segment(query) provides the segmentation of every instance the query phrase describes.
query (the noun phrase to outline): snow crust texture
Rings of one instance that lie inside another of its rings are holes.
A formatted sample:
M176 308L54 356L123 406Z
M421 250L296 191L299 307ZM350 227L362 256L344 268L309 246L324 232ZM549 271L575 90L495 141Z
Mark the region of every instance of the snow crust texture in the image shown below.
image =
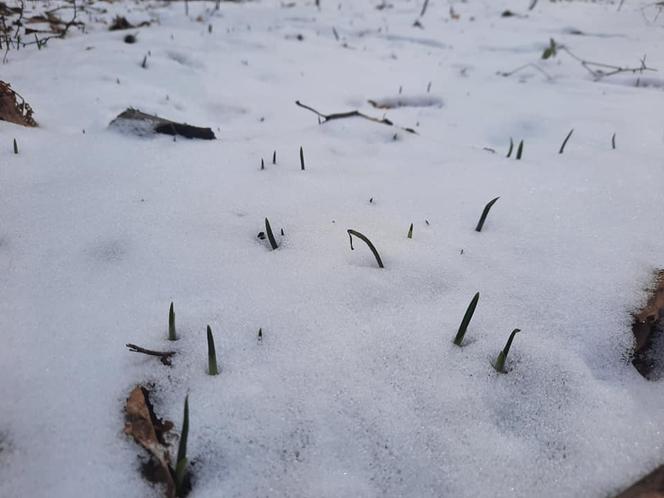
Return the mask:
M652 271L664 266L663 218L664 82L659 72L621 74L597 80L564 51L545 61L539 58L551 38L586 59L629 67L647 53L647 66L664 69L663 20L642 13L642 2L556 2L497 1L433 2L416 28L421 2L394 0L385 3L344 0L293 3L266 0L238 4L225 2L212 14L213 2L189 2L188 18L182 2L114 2L106 15L89 16L87 33L50 41L47 49L10 52L0 74L34 106L37 130L0 122L0 497L158 497L162 492L144 481L139 472L139 448L122 434L124 401L136 383L153 383L156 411L179 427L186 393L190 404L189 457L194 475L192 497L609 497L662 462L664 451L662 383L643 380L629 363L630 313L645 302ZM129 106L172 120L213 127L218 141L136 137L108 129L108 122ZM124 32L108 32L100 21L118 13L135 23L153 18L153 25L135 30L137 43L123 44ZM325 114L357 110L397 126L352 117L321 123L295 99ZM451 344L469 302L478 290L481 296L462 348ZM126 351L125 343L177 352L170 369L154 358ZM508 374L499 374L490 366L513 328L520 328L507 360ZM214 331L221 375L207 376L206 324ZM363 232L375 245L386 266L381 270L361 240L349 251L347 228ZM280 246L276 251L256 237L268 216ZM169 302L174 301L179 341L166 341ZM474 230L485 203L499 195L480 234ZM523 159L505 158L510 139L524 142ZM376 110L367 101L401 102L408 97L409 106ZM561 156L560 144L573 127L574 131ZM304 151L306 170L300 170L299 147ZM509 77L500 75L527 64L531 65Z

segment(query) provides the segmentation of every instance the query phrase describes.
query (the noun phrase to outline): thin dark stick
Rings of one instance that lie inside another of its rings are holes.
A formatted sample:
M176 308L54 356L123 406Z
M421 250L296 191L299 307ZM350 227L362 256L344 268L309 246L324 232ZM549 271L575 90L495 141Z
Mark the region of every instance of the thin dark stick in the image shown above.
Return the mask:
M160 361L167 366L171 366L171 357L177 353L173 351L162 352L151 350L146 349L133 344L126 344L126 347L132 352L142 353L143 354L160 357Z
M508 158L510 158L511 155L513 150L514 144L512 137L510 137L510 143L508 152L506 156Z
M533 63L529 63L521 66L511 71L507 72L500 72L498 73L500 76L507 77L511 76L529 67L531 67L535 69L544 75L548 80L552 80L554 78L550 74L543 69L537 65Z
M656 69L648 67L645 62L645 55L640 61L641 63L639 67L623 67L610 64L595 62L586 60L576 55L564 46L558 46L558 49L564 51L569 55L576 60L597 80L609 76L625 72L637 73L641 73L645 71L657 71ZM610 71L605 71L602 69L607 69Z
M305 164L304 159L303 148L301 145L299 152L300 157L301 169L303 172L305 169Z
M616 133L613 133L611 141L612 145L612 149L615 150L616 148L616 144L615 140L616 136Z
M372 243L366 236L359 232L352 229L348 229L347 232L349 234L351 250L354 250L352 240L352 236L355 236L365 242L372 252L378 264L379 268L384 268L382 261L378 252L375 247Z
M320 124L337 119L342 119L346 118L359 117L373 122L390 126L395 126L410 133L417 134L416 131L411 128L406 128L395 125L394 123L385 117L380 119L366 115L357 110L340 113L326 114L321 113L315 109L302 103L299 100L295 102L298 106L308 110L316 114L321 121Z
M574 130L575 129L571 129L565 138L559 150L559 154L563 154L564 150L565 147Z

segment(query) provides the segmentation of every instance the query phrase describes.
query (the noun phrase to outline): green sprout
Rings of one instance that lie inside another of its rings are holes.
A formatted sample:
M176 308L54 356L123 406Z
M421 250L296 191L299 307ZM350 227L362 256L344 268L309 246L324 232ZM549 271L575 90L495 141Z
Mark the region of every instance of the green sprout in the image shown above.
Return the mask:
M302 145L299 152L300 156L301 170L303 171L305 170L305 166L304 155Z
M263 338L262 327L261 329L260 327L257 336L259 344L260 343L262 342Z
M175 471L175 476L176 496L184 496L184 483L186 474L187 460L186 454L187 452L187 444L189 425L188 394L185 399L184 408L184 413L181 434L179 442Z
M18 149L17 141L14 137L13 142L13 146L14 154L18 154L19 150Z
M616 149L616 140L615 142L616 137L616 133L613 133L611 141L613 151L614 150Z
M453 342L456 346L461 346L466 332L469 324L475 311L480 295L478 291L472 299L465 313L462 321Z
M506 156L508 158L510 158L513 150L514 144L512 137L510 137L510 143L508 152Z
M491 208L500 197L496 197L487 203L482 213L475 230L480 233L482 229L489 212Z
M575 129L571 129L565 138L559 150L559 154L563 154L564 150L565 147L574 130Z
M211 328L208 324L207 329L207 334L208 356L208 375L217 375L219 374L216 356L216 352L215 348L214 339Z
M349 234L351 250L354 250L352 240L352 236L355 236L364 241L368 246L372 252L378 264L379 268L384 268L382 261L378 252L375 247L372 243L366 236L359 232L352 229L348 229L347 232Z
M272 158L272 164L275 165L276 165L277 157L277 152L278 151L274 150Z
M265 223L266 233L271 246L272 250L276 250L279 247L277 243L273 233L268 219L266 217L265 219Z
M407 238L412 239L413 233L413 223L411 223L408 231Z
M520 332L520 329L514 329L511 333L503 350L499 354L493 366L497 372L502 373L508 373L505 369L505 365L506 359L510 349L511 345L516 333Z
M177 340L177 337L175 323L175 315L174 311L173 302L171 302L169 310L169 317L168 324L169 322L168 331L168 340L173 341Z
M549 58L554 57L557 55L557 49L558 47L554 39L550 38L549 46L543 51L541 58L545 60Z
M263 170L265 169L264 159L262 157L261 160L261 165L260 169Z
M517 160L521 160L523 151L524 142L522 139L519 144L517 149L516 158Z

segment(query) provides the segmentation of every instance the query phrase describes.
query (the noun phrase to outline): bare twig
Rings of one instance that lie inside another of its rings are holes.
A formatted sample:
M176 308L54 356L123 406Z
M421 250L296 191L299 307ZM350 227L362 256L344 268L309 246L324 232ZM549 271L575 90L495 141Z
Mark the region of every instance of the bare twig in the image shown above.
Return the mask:
M318 116L319 120L319 124L323 124L329 121L340 119L358 117L377 123L389 126L394 126L410 133L417 134L417 133L414 129L403 127L396 125L391 121L385 117L381 118L376 118L365 114L357 110L339 113L324 114L309 106L304 104L298 100L294 103L299 106L312 112Z
M576 55L563 45L559 45L557 48L565 52L580 63L596 80L598 80L604 77L626 72L637 73L641 73L645 71L657 71L656 69L648 67L646 64L646 56L640 59L640 66L636 67L623 67L610 64L595 62L586 60Z
M167 366L171 366L171 357L177 353L173 351L162 352L150 350L143 348L133 344L126 344L126 346L131 352L135 352L153 356L158 356L163 364Z
M15 45L17 50L21 47L25 47L36 44L39 49L47 44L50 39L57 38L64 38L67 34L70 28L75 25L81 25L84 23L77 21L78 9L77 0L71 0L71 6L65 5L58 7L49 11L45 11L45 15L50 19L53 35L44 37L40 39L35 36L35 40L28 42L21 42L19 31L20 26L22 25L21 20L23 16L23 10L22 8L19 16L16 34L15 35ZM53 28L54 19L57 24L64 23L55 16L54 12L65 8L73 8L73 13L71 19L61 28ZM11 45L10 44L6 34L6 26L3 17L2 22L5 33L5 53L3 59L4 64L7 58L7 54ZM36 31L26 28L26 34L30 34ZM24 4L22 0L21 5Z
M530 63L521 66L511 71L505 72L500 72L498 73L500 76L507 77L511 76L527 68L531 67L535 69L541 73L549 80L553 80L553 77L547 72L536 64Z

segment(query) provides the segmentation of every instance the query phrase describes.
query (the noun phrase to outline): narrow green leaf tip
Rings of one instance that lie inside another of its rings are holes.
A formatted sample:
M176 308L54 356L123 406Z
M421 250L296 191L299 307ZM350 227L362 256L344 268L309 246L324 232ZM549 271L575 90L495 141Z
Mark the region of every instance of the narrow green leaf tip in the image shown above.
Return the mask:
M468 306L456 335L453 342L456 346L461 346L466 332L474 313L477 306L479 299L481 293L477 292L472 299Z

